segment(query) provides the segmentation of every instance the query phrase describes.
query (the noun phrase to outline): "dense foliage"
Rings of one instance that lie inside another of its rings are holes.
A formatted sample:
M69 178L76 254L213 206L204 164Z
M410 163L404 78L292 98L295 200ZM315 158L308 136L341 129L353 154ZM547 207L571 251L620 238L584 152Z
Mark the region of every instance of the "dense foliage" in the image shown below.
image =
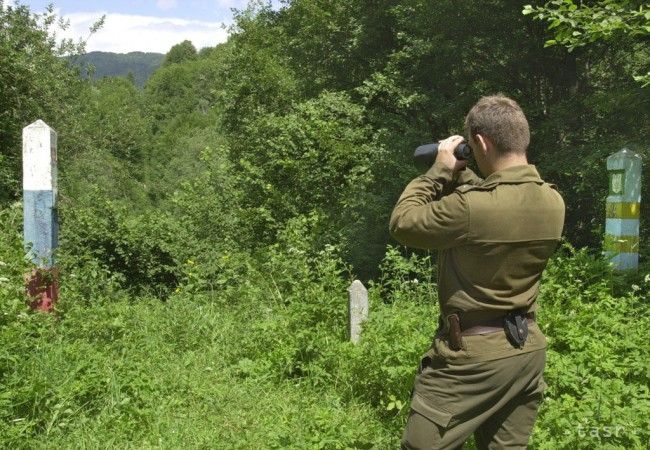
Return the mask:
M26 6L10 7L4 5L4 0L0 2L0 202L4 203L18 198L20 190L21 144L21 129L38 118L53 124L60 123L56 116L65 115L69 112L72 92L79 83L73 73L66 69L66 63L57 57L60 49L48 35L56 19L52 14L34 15Z
M465 112L482 95L501 91L519 100L527 114L534 134L529 156L546 179L559 185L567 204L566 242L552 261L544 279L540 322L550 340L546 376L549 387L531 444L532 448L643 448L650 439L649 355L644 332L650 327L647 222L642 222L640 272L616 276L599 256L607 182L604 158L625 145L648 158L650 88L634 80L650 66L647 35L592 28L582 8L612 11L633 27L648 18L635 2L553 2L527 8L524 1L287 0L278 11L257 3L238 13L227 43L197 51L189 40L174 46L141 90L125 77L82 81L48 36L55 19L51 11L44 22L24 8L0 4L0 426L0 446L11 448L58 447L395 448L408 411L408 399L417 360L427 347L436 326L435 256L388 245L387 218L404 184L417 173L410 160L415 145L461 131ZM21 250L20 131L39 117L59 131L61 300L54 315L31 314L24 305L23 276L29 269ZM371 315L358 346L346 340L346 289L356 276L370 287ZM572 29L592 33L579 41Z
M611 41L619 40L624 37L629 37L635 40L647 41L647 37L650 36L650 10L646 2L642 1L619 0L603 0L595 2L583 2L577 3L572 0L552 0L541 6L526 5L523 14L534 14L534 18L548 22L549 28L554 30L554 38L546 41L545 46L561 44L572 50L578 47L604 40ZM633 76L638 81L643 82L645 86L650 84L650 71L649 73Z

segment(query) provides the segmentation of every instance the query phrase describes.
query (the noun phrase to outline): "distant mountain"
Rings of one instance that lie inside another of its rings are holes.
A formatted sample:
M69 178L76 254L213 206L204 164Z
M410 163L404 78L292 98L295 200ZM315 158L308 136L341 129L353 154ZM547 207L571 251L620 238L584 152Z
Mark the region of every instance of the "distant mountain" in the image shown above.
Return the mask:
M132 72L136 86L142 87L151 74L161 65L165 56L164 54L156 53L133 52L125 54L95 51L80 55L66 57L72 65L77 66L81 69L82 76L88 77L88 66L94 66L93 79L100 79L106 76L111 77L123 77Z

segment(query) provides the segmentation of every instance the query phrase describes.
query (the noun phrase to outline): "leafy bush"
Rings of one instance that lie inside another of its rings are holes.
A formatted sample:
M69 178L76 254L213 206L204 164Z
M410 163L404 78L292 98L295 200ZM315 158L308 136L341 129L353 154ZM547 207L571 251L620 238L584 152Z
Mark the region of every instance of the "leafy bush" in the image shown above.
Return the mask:
M636 286L621 295L615 295L617 278L606 263L589 255L585 249L577 251L565 245L562 254L552 260L542 285L540 320L549 342L547 366L545 377L549 385L535 433L535 442L537 448L592 448L608 446L615 448L642 448L650 439L650 435L646 425L650 416L650 371L645 331L650 324L650 308L643 295L650 287L650 277L646 276L643 286Z
M8 208L0 210L0 327L14 322L18 316L26 312L25 296L24 275L29 272L30 266L25 257L21 232L22 226L22 204L14 203Z
M271 224L262 223L257 227L270 226L280 229L289 218L300 214L305 215L314 210L340 219L360 200L358 196L372 179L371 165L380 152L371 146L371 129L363 123L363 109L352 103L344 94L325 93L318 99L298 105L295 112L282 115L269 114L260 116L249 124L243 132L231 140L231 150L245 188L245 201L253 208L265 209L271 218Z
M183 256L177 252L183 234L177 223L169 215L143 212L140 216L131 215L126 207L107 200L99 200L94 207L64 207L61 211L62 223L60 237L63 271L78 269L85 266L90 262L123 282L124 287L130 289L135 293L150 291L164 297L178 284L180 274L179 259Z

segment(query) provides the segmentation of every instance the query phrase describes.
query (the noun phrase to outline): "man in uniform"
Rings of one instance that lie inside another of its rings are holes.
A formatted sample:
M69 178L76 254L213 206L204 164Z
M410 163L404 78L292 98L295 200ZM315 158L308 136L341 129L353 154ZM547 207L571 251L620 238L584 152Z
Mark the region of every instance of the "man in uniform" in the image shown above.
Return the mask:
M465 140L460 136L452 136L440 142L436 161L426 173L411 182L400 197L390 219L390 234L402 244L417 248L438 250L438 281L440 310L439 329L431 347L423 357L415 380L410 413L402 439L403 449L459 449L473 432L478 449L526 448L545 386L543 379L546 339L534 319L541 275L561 236L564 219L564 202L554 186L544 182L533 165L528 164L526 152L530 139L528 123L519 105L507 97L497 95L481 98L466 116L465 126L469 144L484 179L477 177L452 151Z

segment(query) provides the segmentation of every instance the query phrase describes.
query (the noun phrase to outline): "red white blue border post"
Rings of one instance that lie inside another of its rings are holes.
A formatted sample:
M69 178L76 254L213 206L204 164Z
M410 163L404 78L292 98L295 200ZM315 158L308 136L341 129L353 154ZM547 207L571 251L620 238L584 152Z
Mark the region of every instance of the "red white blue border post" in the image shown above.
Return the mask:
M37 268L26 278L27 290L32 308L49 311L58 297L58 276L55 265L54 253L58 243L57 192L57 133L40 119L23 129L23 197L24 219L24 240L27 256Z

